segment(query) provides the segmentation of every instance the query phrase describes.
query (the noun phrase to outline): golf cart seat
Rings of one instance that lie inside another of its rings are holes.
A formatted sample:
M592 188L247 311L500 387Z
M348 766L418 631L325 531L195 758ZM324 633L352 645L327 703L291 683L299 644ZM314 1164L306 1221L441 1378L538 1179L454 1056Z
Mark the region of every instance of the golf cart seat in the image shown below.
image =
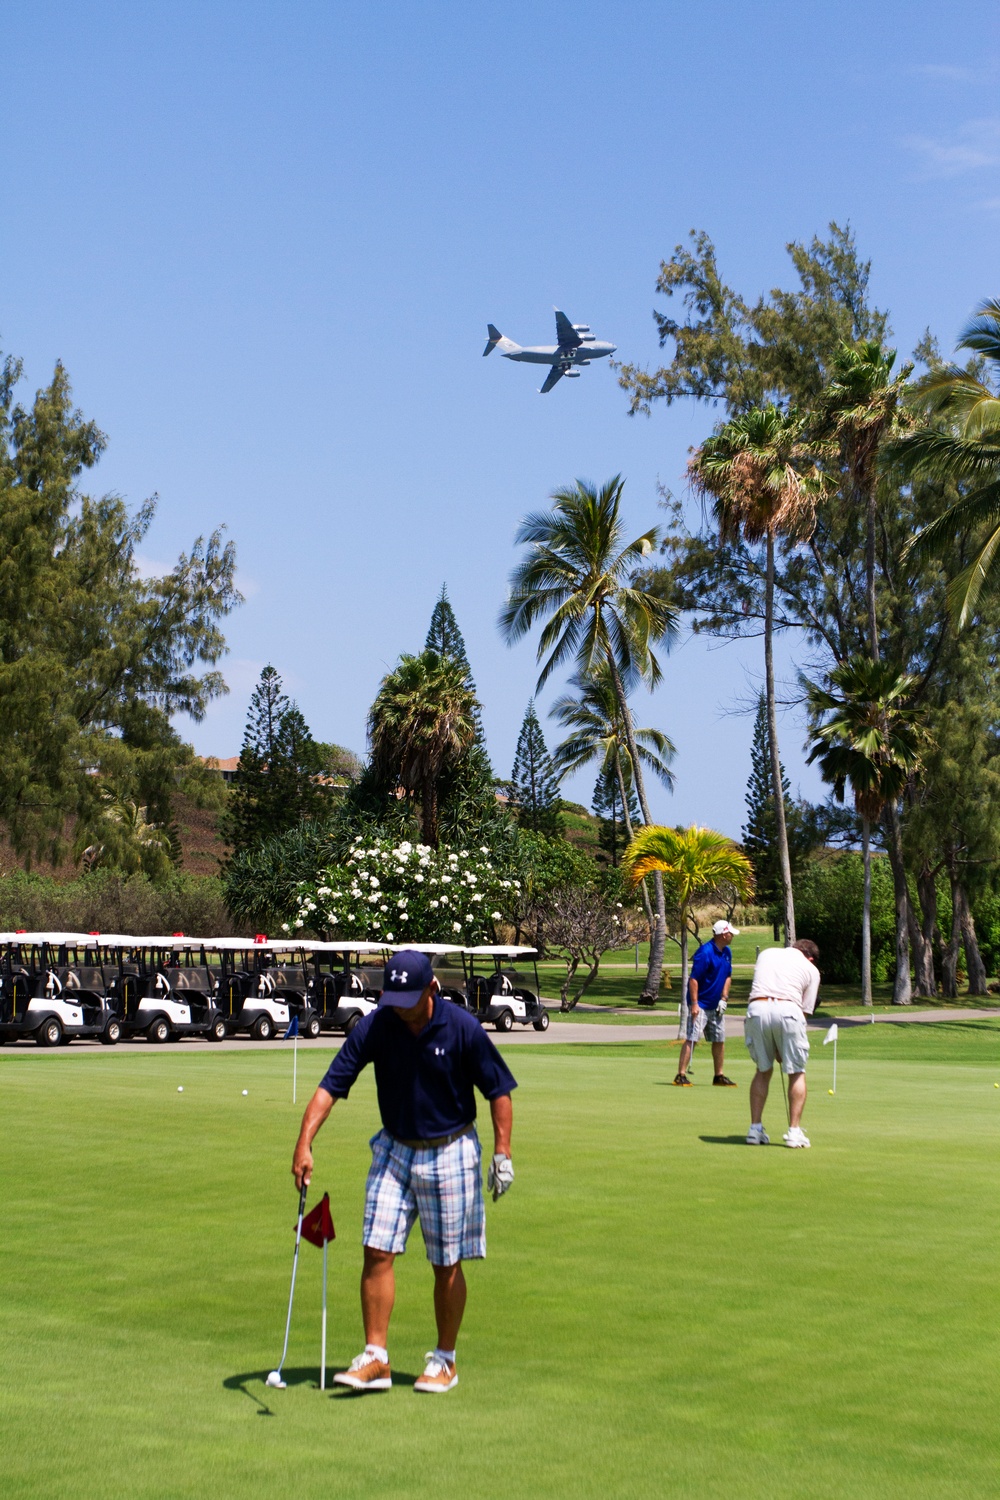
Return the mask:
M187 991L207 995L213 992L213 983L207 967L194 966L189 968L171 969L167 971L172 991L177 992Z
M511 976L505 972L500 972L489 977L487 981L488 993L491 997L499 995L508 996L514 996L514 986Z
M304 968L297 966L284 966L271 969L267 971L276 989L304 990L307 986L307 980Z

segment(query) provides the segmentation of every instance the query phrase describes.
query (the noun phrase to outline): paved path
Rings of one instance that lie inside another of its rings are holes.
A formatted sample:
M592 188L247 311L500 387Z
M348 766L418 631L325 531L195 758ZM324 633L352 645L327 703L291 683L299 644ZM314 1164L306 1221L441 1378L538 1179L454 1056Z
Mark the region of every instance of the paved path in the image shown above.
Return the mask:
M572 1043L595 1044L621 1044L642 1041L674 1041L677 1037L677 1020L673 1019L661 1024L647 1020L634 1025L594 1023L588 1020L557 1022L540 1034L531 1027L515 1029L502 1037L490 1030L491 1038L504 1044L545 1045ZM28 1041L5 1045L0 1056L62 1056L98 1052L108 1055L152 1054L158 1051L216 1052L248 1050L289 1051L292 1044L283 1041L259 1042L237 1037L216 1044L199 1038L185 1038L159 1049L142 1037L121 1042L117 1047L107 1048L95 1040L76 1040L67 1047L47 1049ZM878 1013L874 1017L874 1024L963 1022L1000 1017L1000 1008L915 1009L902 1007L889 1014ZM810 1030L824 1031L835 1022L844 1029L872 1025L872 1017L840 1016L826 1011L809 1019ZM299 1038L299 1050L329 1053L342 1046L343 1036L327 1035L315 1040ZM739 1016L731 1016L730 1038L740 1037ZM615 1013L635 1015L633 1011Z

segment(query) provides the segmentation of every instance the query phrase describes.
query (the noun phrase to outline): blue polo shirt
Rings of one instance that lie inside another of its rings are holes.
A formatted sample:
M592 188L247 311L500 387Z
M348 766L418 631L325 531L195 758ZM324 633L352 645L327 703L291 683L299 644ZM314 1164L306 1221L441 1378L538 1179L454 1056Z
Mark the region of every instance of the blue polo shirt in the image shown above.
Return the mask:
M381 1007L364 1018L353 1028L319 1086L336 1098L346 1098L357 1077L369 1063L373 1065L382 1124L391 1135L404 1140L426 1140L448 1135L470 1124L476 1118L475 1086L489 1101L509 1093L518 1085L479 1021L454 1003L436 997L430 1022L417 1036L413 1034L390 1006Z
M731 951L728 944L720 951L712 939L698 947L693 960L690 975L698 984L698 1007L708 1010L716 1009L723 995L725 985L732 973Z

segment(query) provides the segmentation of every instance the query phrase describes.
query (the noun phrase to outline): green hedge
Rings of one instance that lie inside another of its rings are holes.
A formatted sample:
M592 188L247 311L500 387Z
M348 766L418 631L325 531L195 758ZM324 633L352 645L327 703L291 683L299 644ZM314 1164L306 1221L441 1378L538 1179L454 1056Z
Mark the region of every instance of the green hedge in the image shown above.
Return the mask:
M20 871L0 877L0 929L4 930L105 932L148 936L180 931L201 937L239 935L225 907L221 880L215 877L199 877L179 874L155 885L144 876L124 877L106 872L96 872L65 882Z
M861 854L849 853L810 861L802 871L795 886L795 917L798 936L811 938L820 948L819 968L827 981L837 983L858 983L861 976L861 937L863 898L863 860ZM872 978L879 983L895 977L895 924L892 876L886 857L876 856L872 862Z

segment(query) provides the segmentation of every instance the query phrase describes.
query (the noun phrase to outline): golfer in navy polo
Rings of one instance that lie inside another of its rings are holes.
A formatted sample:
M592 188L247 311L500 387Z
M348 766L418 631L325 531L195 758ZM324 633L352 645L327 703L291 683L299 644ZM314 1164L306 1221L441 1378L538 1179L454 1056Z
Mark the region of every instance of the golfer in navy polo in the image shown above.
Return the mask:
M725 1013L731 983L732 967L730 947L733 937L740 935L727 920L718 920L714 925L711 939L698 948L693 959L688 985L685 1038L682 1047L674 1086L691 1087L691 1081L687 1071L695 1044L705 1036L711 1041L714 1067L713 1085L725 1087L737 1087L724 1073Z
M371 1141L372 1161L366 1185L361 1296L366 1347L334 1381L364 1391L388 1389L392 1384L387 1342L395 1291L394 1262L418 1217L435 1278L434 1297L438 1342L414 1388L417 1392L443 1393L458 1384L455 1347L467 1297L462 1261L485 1257L485 1225L480 1146L475 1127L477 1087L490 1103L495 1148L486 1183L496 1199L509 1188L515 1177L510 1155L513 1076L478 1021L457 1005L441 998L429 959L417 951L403 951L386 963L379 1007L356 1026L333 1061L305 1112L291 1167L298 1187L309 1182L313 1171L312 1141L338 1098L345 1098L364 1067L373 1063L382 1128Z

